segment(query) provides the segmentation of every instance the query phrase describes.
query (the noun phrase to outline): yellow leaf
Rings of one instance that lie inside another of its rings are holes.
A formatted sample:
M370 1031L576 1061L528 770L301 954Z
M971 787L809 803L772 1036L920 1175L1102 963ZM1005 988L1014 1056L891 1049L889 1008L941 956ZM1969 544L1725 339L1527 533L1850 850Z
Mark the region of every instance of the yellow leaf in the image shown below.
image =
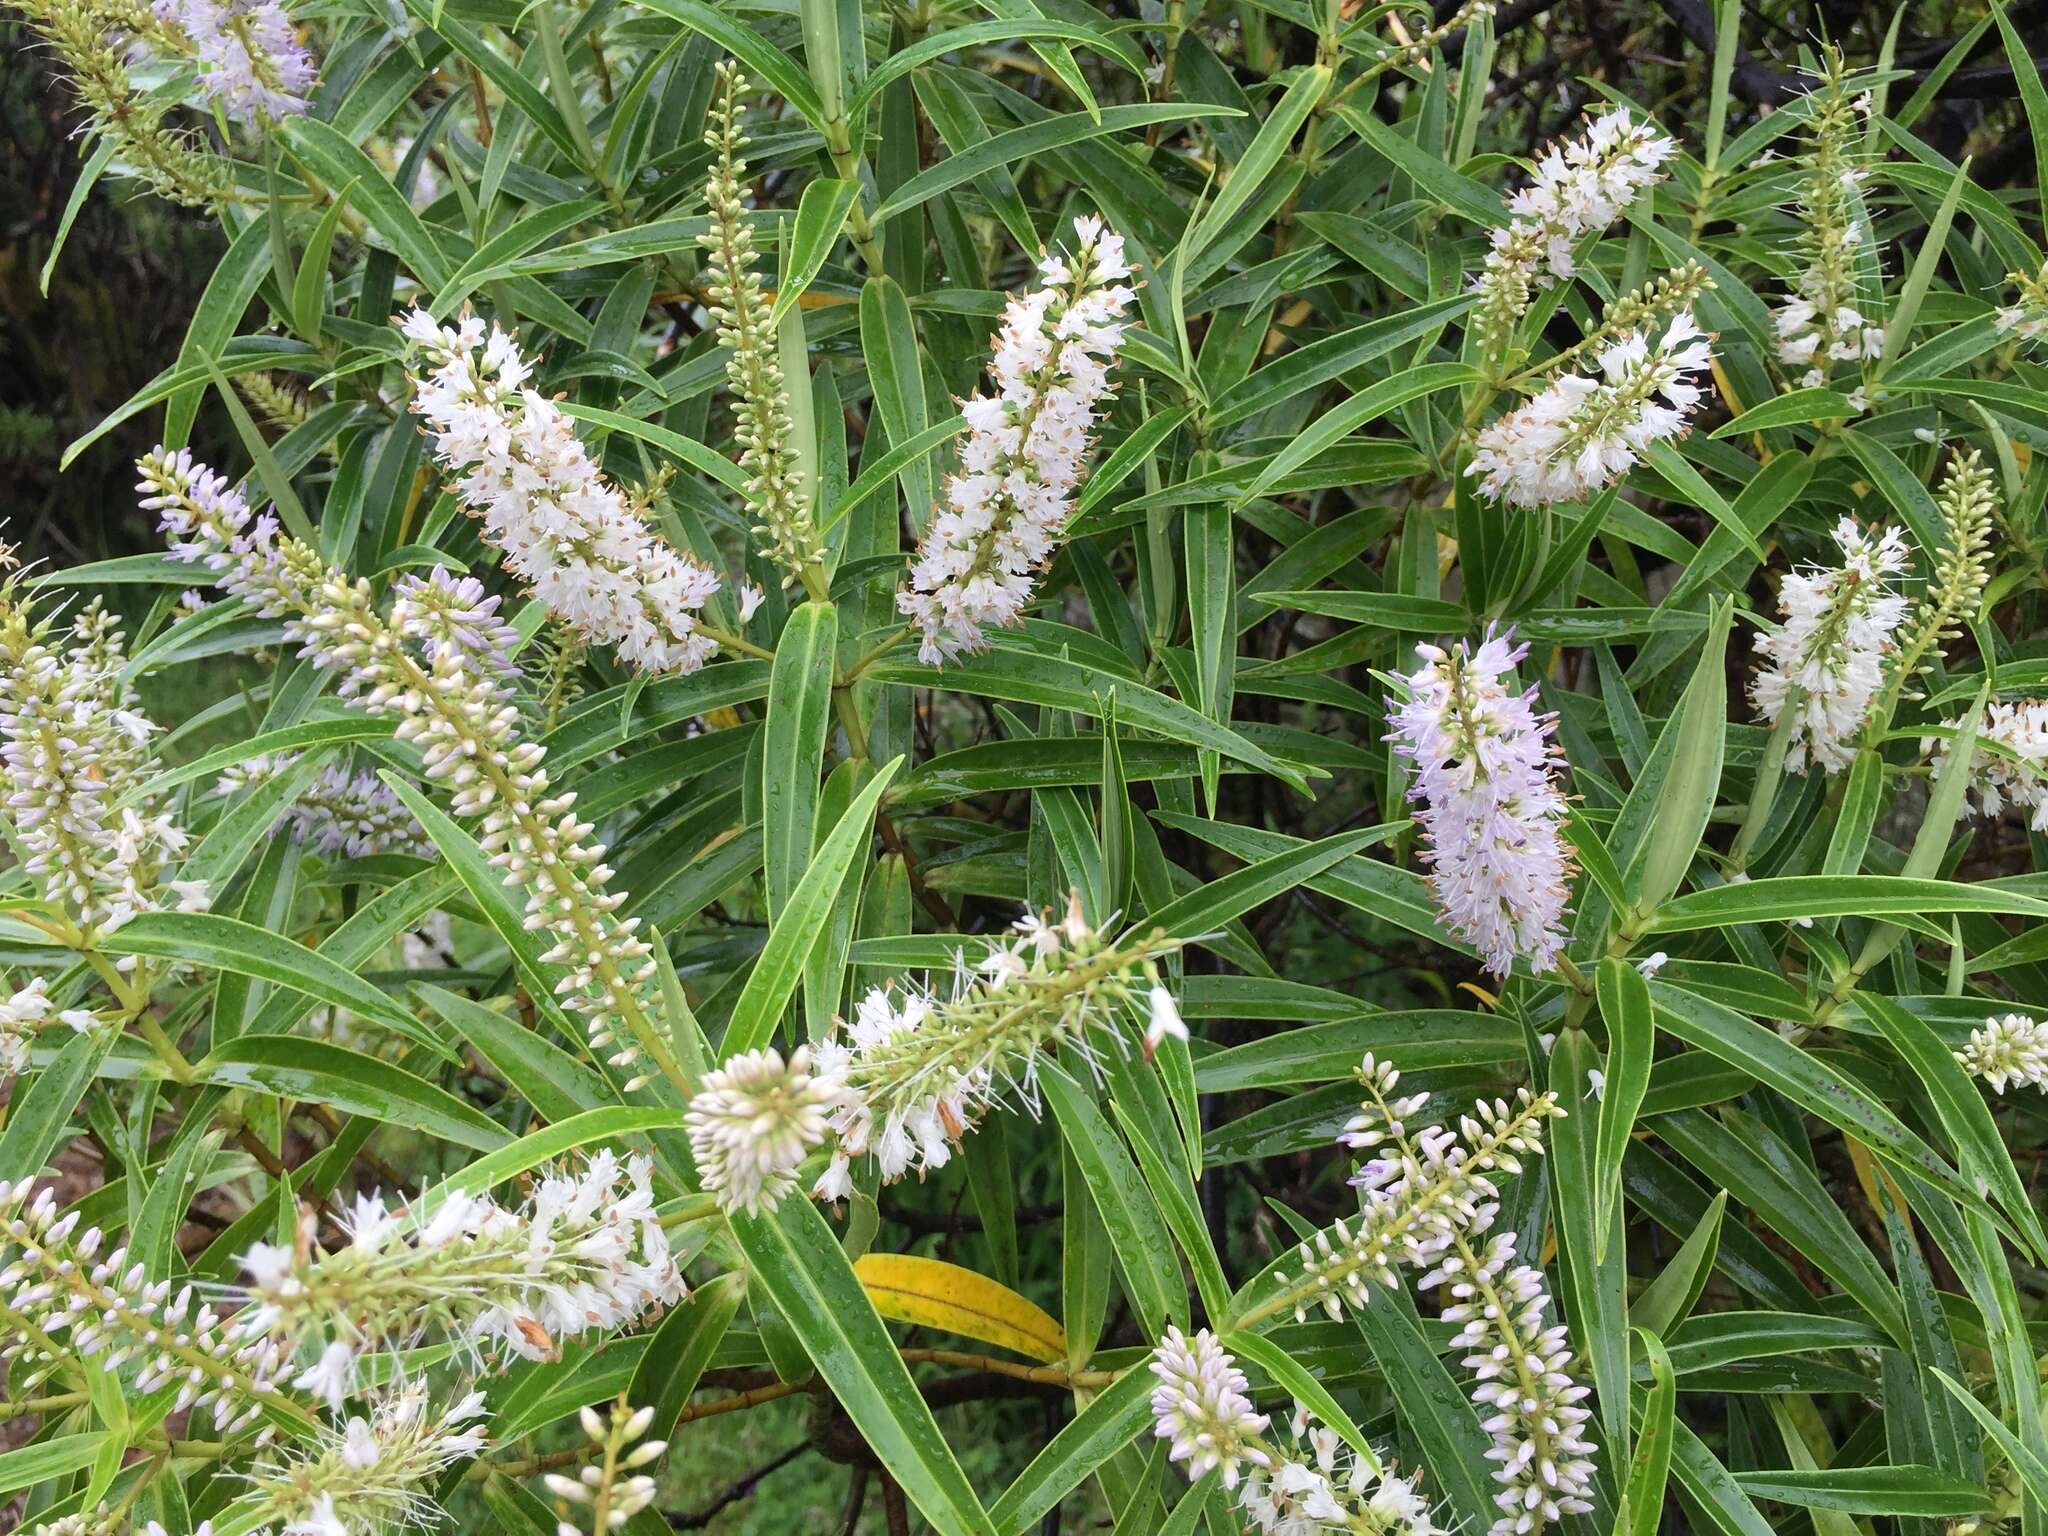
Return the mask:
M870 1252L856 1260L854 1270L880 1314L899 1321L926 1326L1005 1348L1046 1363L1065 1361L1068 1349L1061 1326L1039 1307L1006 1286L966 1268L924 1257Z

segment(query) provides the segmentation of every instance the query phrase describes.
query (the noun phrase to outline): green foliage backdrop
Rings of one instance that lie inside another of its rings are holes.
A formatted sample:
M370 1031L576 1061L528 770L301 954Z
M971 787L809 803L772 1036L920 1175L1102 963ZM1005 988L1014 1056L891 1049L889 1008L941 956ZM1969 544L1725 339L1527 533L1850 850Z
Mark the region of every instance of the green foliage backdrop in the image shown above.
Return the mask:
M16 141L0 460L36 466L0 580L0 965L0 1495L18 1529L73 1533L768 1530L1791 1533L2048 1531L2041 1359L2048 797L2048 399L2041 6L1464 5L626 0L11 0L20 44L0 91Z

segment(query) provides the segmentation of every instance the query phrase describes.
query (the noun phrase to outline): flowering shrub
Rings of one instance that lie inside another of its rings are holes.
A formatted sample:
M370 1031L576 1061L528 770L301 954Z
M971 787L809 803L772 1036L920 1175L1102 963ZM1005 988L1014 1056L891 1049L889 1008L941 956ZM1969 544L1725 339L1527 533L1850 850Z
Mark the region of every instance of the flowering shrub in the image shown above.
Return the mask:
M1994 13L1909 91L1894 47L1816 45L1766 112L1722 2L1679 87L1652 101L1600 82L1524 151L1501 105L1527 42L1490 7L1258 6L735 7L701 0L286 6L278 0L12 0L77 86L88 188L146 189L218 221L228 245L176 359L71 454L139 416L162 428L136 477L158 544L99 564L0 555L0 964L0 1529L345 1536L438 1527L540 1534L710 1528L800 1456L834 1467L821 1503L789 1488L763 1529L1324 1533L2038 1530L2048 1505L2048 1416L2034 1347L2048 1243L2033 1190L2048 1069L2046 832L2048 284L2036 187L1997 188L1914 132L1944 83L1980 46L2012 74L2016 131L2048 135L2048 94L2012 20ZM699 1473L760 1412L799 1437L705 1506Z

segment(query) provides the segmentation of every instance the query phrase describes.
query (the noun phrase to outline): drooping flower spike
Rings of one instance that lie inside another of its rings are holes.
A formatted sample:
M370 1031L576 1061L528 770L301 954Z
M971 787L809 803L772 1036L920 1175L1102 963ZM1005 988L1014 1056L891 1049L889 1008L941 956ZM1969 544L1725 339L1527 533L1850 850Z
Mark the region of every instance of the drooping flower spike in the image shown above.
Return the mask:
M477 581L436 570L428 580L408 575L396 583L388 617L378 611L369 582L350 577L307 544L281 534L274 514L255 514L241 494L185 451L158 451L140 461L142 505L158 513L174 557L204 565L224 589L267 617L286 617L286 635L314 665L341 674L340 693L371 713L396 717L399 737L419 747L428 777L449 790L453 814L480 824L479 843L510 883L527 888L527 927L555 941L542 960L565 969L557 988L562 1005L584 1015L594 1049L613 1049L612 1063L625 1067L646 1058L679 1083L683 1074L649 1019L655 1011L655 961L635 918L616 918L624 894L606 890L612 875L590 824L574 815L575 795L552 790L541 745L524 739L507 680L517 672L510 652L517 639Z

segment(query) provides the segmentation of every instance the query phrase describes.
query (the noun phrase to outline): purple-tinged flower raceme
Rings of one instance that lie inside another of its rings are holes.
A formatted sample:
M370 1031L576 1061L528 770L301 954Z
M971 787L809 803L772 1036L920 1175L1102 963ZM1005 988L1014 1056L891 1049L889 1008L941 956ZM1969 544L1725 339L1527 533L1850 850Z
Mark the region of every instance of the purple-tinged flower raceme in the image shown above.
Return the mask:
M154 0L153 13L160 22L178 29L190 42L197 61L200 88L234 120L248 126L261 126L306 113L316 66L279 0Z
M1467 472L1480 476L1485 494L1528 509L1583 498L1609 485L1634 466L1652 444L1682 435L1705 393L1694 376L1712 362L1711 348L1689 309L1674 315L1659 338L1649 329L1631 331L1596 351L1597 377L1568 371L1526 402L1480 431Z
M358 858L390 853L431 858L434 846L394 792L373 773L330 764L279 818L278 828L289 830L322 855ZM263 754L231 767L216 783L216 794L230 795L272 779L297 761L289 755Z
M1188 1336L1172 1325L1156 1347L1149 1369L1158 1380L1151 1399L1156 1437L1169 1441L1169 1459L1180 1463L1192 1482L1215 1470L1253 1529L1274 1536L1315 1536L1319 1533L1356 1532L1384 1536L1439 1536L1440 1531L1413 1480L1394 1476L1373 1456L1357 1454L1298 1402L1286 1423L1286 1436L1268 1435L1271 1419L1254 1408L1245 1376L1213 1333L1205 1329Z
M114 931L138 912L164 909L201 910L206 901L204 884L171 879L172 865L189 840L178 822L145 787L150 762L149 741L157 731L122 675L127 659L120 625L96 601L76 613L60 639L10 582L0 585L0 780L9 822L29 874L47 901L62 909L83 936Z
M1561 829L1567 806L1555 778L1554 718L1537 713L1535 687L1515 693L1505 679L1528 650L1509 633L1488 634L1477 651L1417 646L1425 665L1407 678L1409 696L1391 711L1389 739L1415 769L1408 797L1421 803L1417 816L1429 840L1430 883L1443 919L1459 937L1474 945L1495 975L1506 975L1518 957L1538 974L1552 968L1565 940L1562 924L1574 866Z
M1210 1330L1198 1330L1191 1338L1170 1325L1148 1368L1159 1380L1151 1399L1156 1437L1169 1440L1169 1459L1181 1463L1192 1481L1216 1469L1226 1490L1238 1487L1246 1465L1256 1469L1270 1465L1271 1457L1258 1441L1270 1423L1268 1416L1256 1412L1248 1393L1248 1380Z
M1538 159L1532 181L1510 198L1511 223L1495 229L1485 267L1473 285L1481 300L1473 322L1475 332L1490 350L1504 345L1537 287L1576 274L1575 246L1585 235L1605 229L1628 208L1642 191L1663 178L1660 167L1679 152L1675 141L1634 118L1626 108L1613 108L1591 122L1582 138L1550 145Z
M259 1461L245 1476L250 1491L233 1505L240 1530L253 1520L259 1536L381 1536L390 1530L428 1528L441 1518L433 1496L435 1480L451 1465L477 1456L486 1447L484 1394L472 1390L450 1404L434 1401L424 1383L414 1381L390 1390L338 1429L326 1428L292 1456Z
M479 823L479 844L511 883L527 888L527 927L555 940L544 960L566 969L557 986L563 1006L584 1015L594 1049L614 1048L613 1063L625 1067L645 1055L679 1085L684 1076L652 1024L655 961L634 920L615 917L624 894L605 890L612 874L568 794L552 793L541 746L523 738L508 684L514 635L473 577L454 578L438 568L427 581L409 575L396 583L389 618L379 614L369 584L327 564L308 544L281 535L272 514L254 515L242 495L184 452L158 452L140 461L143 506L159 513L173 555L205 565L223 588L266 616L287 618L286 633L315 665L342 673L339 692L370 713L396 717L399 737L420 748L428 776L448 790L454 815Z
M2001 1095L2014 1086L2029 1086L2048 1093L2048 1028L2030 1016L2014 1013L1987 1020L1985 1024L1972 1031L1964 1048L1954 1055L1967 1072L1984 1080Z
M810 1150L826 1140L830 1114L842 1094L837 1080L814 1071L810 1048L799 1046L787 1061L773 1048L738 1053L703 1078L687 1112L686 1125L702 1187L717 1198L723 1209L755 1212L772 1209L795 1187L796 1172Z
M1896 632L1907 611L1907 599L1887 588L1886 581L1907 568L1908 546L1899 530L1867 531L1845 516L1833 533L1844 558L1840 567L1791 572L1782 579L1779 595L1781 626L1758 635L1757 648L1770 663L1751 684L1751 697L1761 716L1775 728L1784 717L1790 734L1785 763L1791 773L1804 773L1809 760L1829 773L1848 767L1880 686Z
M1114 1049L1125 1048L1117 1023L1119 1008L1144 1006L1153 1029L1161 1012L1152 990L1163 989L1157 962L1182 944L1156 931L1110 938L1091 929L1072 900L1067 916L1057 924L1027 913L1008 940L994 940L973 975L958 955L951 995L942 997L925 986L875 987L861 1001L842 1041L835 1035L811 1047L815 1073L840 1089L829 1122L837 1140L832 1161L812 1191L817 1198L837 1200L852 1192L851 1161L872 1154L885 1181L942 1167L978 1117L1007 1094L1031 1111L1037 1104L1036 1073L1043 1052L1061 1047L1094 1069L1099 1036Z
M60 1214L52 1187L33 1192L28 1180L0 1184L0 1363L15 1362L17 1390L29 1371L91 1357L108 1373L127 1369L135 1391L143 1394L177 1383L174 1411L206 1409L223 1436L254 1426L267 1404L287 1403L283 1388L291 1370L290 1353L271 1338L240 1338L188 1281L150 1280L141 1261L120 1245L102 1255L108 1239L98 1226L79 1231L79 1213Z
M337 1405L354 1389L358 1356L367 1349L404 1345L431 1334L488 1359L505 1352L528 1360L556 1358L563 1340L627 1327L681 1300L687 1290L655 1210L648 1160L635 1156L622 1162L609 1151L597 1153L583 1170L545 1172L530 1200L517 1209L449 1188L417 1210L388 1208L380 1198L359 1197L347 1218L350 1242L328 1252L259 1242L243 1256L247 1303L229 1328L230 1337L253 1346L268 1341L315 1361L294 1384Z
M1123 341L1123 313L1133 299L1123 239L1094 217L1076 219L1073 255L1049 254L1039 260L1040 287L1011 301L992 346L993 395L972 397L962 405L967 428L958 471L946 484L944 503L926 526L897 605L921 632L920 657L931 666L983 646L987 629L1016 623L1033 590L1035 573L1049 561L1063 537L1082 475L1098 408L1110 391L1108 374Z
M717 654L717 642L701 627L700 612L721 584L715 572L678 552L649 527L642 513L594 464L561 405L526 386L536 365L520 352L512 336L472 315L445 327L417 308L400 325L405 338L419 348L430 368L413 379L413 409L428 425L437 459L458 477L455 488L504 555L505 566L586 641L614 645L625 662L647 673L690 673Z

